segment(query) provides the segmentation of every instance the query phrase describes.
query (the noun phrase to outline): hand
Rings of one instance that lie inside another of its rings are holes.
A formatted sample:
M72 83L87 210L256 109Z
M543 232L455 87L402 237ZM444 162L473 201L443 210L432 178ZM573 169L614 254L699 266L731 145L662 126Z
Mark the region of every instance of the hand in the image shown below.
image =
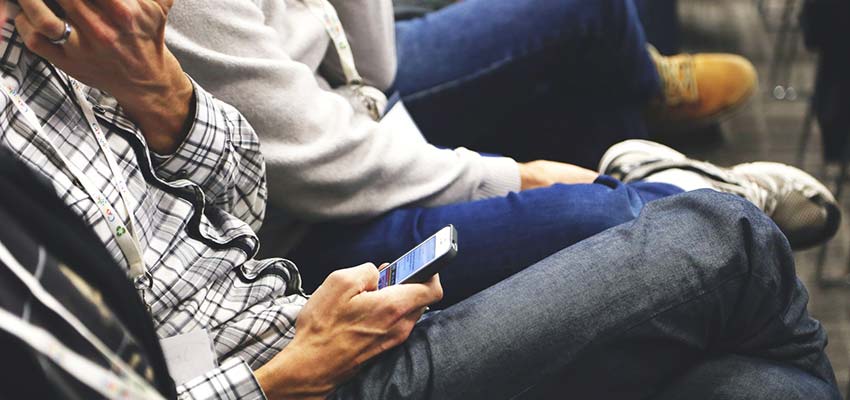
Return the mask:
M161 154L170 154L182 143L193 106L194 88L174 56L165 46L164 37L167 14L174 0L56 0L66 15L65 19L73 28L67 42L61 45L52 44L50 40L62 37L65 30L64 21L52 12L43 0L19 0L22 11L15 19L16 27L28 48L81 82L104 91L115 97L128 115L139 125L151 149Z
M545 187L560 183L563 184L585 184L592 183L599 177L598 173L584 168L569 164L543 160L539 160L531 162L519 164L521 180L521 190L526 190Z
M437 275L425 284L401 284L377 290L378 270L373 264L365 264L360 266L333 272L316 291L297 317L295 339L268 363L256 371L257 380L269 398L324 398L339 385L355 374L363 363L379 354L404 342L421 316L425 307L442 299L442 288Z

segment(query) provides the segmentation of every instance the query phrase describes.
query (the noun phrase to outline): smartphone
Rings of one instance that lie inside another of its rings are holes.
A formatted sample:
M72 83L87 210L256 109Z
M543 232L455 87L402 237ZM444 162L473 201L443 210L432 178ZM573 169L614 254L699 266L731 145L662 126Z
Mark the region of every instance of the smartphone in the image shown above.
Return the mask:
M427 281L456 256L458 250L457 243L457 232L453 225L449 225L441 230L395 261L380 270L379 275L379 289L398 284L409 283L419 283Z

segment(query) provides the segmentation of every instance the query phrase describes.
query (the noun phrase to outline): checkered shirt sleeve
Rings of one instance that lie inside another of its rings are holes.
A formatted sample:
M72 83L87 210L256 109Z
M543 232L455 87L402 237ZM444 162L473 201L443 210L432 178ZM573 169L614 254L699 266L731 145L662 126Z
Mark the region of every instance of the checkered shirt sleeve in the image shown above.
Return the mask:
M252 400L266 399L264 394L248 365L240 359L231 359L223 363L220 367L177 387L179 400L229 399Z
M220 102L193 81L196 101L195 114L192 125L186 138L173 154L166 156L150 153L157 176L168 183L184 179L199 186L205 194L207 205L218 208L246 222L255 230L259 228L264 214L266 201L265 166L257 137L239 112L231 106Z
M96 89L88 87L83 93L95 112L130 194L127 198L132 215L118 213L126 225L132 223L144 254L145 263L152 276L151 285L138 288L150 311L158 335L163 338L206 328L219 360L234 360L181 388L184 398L262 398L262 393L250 371L268 362L293 339L296 318L307 301L295 263L282 259L254 260L259 241L251 226L260 224L266 197L263 159L258 137L237 110L217 100L195 84L196 111L190 131L178 151L166 157L156 157L148 148L143 134L123 112L116 99ZM127 260L91 197L79 187L58 155L63 154L115 205L122 201L110 166L68 88L66 75L27 50L9 23L1 32L10 39L0 44L0 79L18 92L43 123L42 132L30 128L7 97L0 95L0 145L32 169L36 176L49 182L60 199L89 225L119 266L129 271Z

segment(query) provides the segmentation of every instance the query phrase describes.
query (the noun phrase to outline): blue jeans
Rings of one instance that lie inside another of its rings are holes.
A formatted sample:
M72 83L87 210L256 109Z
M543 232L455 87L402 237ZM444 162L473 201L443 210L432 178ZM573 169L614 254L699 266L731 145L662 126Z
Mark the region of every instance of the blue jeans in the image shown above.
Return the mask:
M807 314L807 292L796 276L793 258L787 240L769 218L749 203L737 197L710 191L699 191L652 202L636 220L607 231L560 252L498 284L443 311L428 314L419 322L406 342L366 364L357 376L336 391L335 399L541 399L761 399L806 400L839 399L834 374L824 350L828 339L822 325Z
M592 185L563 185L512 194L506 197L431 208L416 208L400 209L366 222L349 224L334 222L315 226L307 237L288 257L300 265L305 288L312 291L333 270L366 262L391 262L448 224L454 224L458 231L459 255L440 273L446 296L438 308L453 304L489 287L556 252L602 231L635 218L647 202L681 192L678 188L666 184L650 183L623 184L613 178L602 176Z
M478 151L509 155L520 160L544 158L593 167L609 145L630 138L647 137L643 116L645 106L659 91L659 77L646 49L646 40L632 0L465 0L419 19L399 22L396 27L399 66L395 87L429 142L448 147L465 146Z

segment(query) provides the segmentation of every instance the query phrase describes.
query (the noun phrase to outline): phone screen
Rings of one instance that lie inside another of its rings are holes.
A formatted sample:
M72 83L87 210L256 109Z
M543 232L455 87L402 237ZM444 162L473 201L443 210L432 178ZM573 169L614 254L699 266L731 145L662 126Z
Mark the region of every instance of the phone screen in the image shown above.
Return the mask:
M437 235L434 235L424 242L391 264L380 271L379 282L379 289L400 283L414 274L419 270L436 259Z

